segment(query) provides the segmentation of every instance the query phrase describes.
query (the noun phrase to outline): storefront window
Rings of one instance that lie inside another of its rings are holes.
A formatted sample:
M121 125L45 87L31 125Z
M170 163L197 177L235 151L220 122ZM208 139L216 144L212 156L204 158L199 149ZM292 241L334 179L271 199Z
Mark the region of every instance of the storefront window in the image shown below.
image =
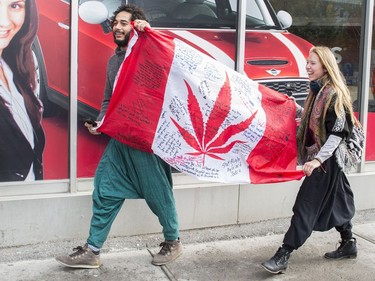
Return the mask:
M9 135L7 131L23 136L23 140L13 137L10 143L5 136L1 138L1 153L0 186L4 187L9 182L32 180L58 180L67 184L57 191L68 190L70 152L69 143L71 130L69 121L71 114L77 114L77 178L93 178L98 163L109 139L106 135L92 136L83 125L86 118L96 119L100 109L105 85L107 60L114 54L115 46L108 22L104 24L89 24L78 19L78 59L77 112L70 112L71 38L71 0L29 0L25 8L30 9L29 3L35 4L37 8L38 29L31 48L35 67L36 83L33 87L33 91L43 105L43 114L40 120L41 128L34 127L38 121L35 115L29 117L29 123L22 129L22 121L9 121L12 114L6 106L0 106L0 112L3 135ZM362 10L363 0L317 0L311 1L289 0L245 0L246 4L246 23L244 72L250 78L280 92L292 95L302 105L307 94L309 82L305 70L305 58L312 45L326 45L332 49L349 86L355 111L359 112L359 91L361 78L360 63L360 47L363 15ZM153 27L188 43L230 67L235 68L236 58L237 0L206 0L202 2L177 0L100 0L108 9L109 18L120 4L133 3L143 8L149 21ZM375 161L375 42L373 38L372 48L367 133L366 161ZM14 81L17 88L21 87L20 81L26 79L18 77L16 63L11 57L17 57L17 44L3 47L2 58L16 77ZM33 164L28 160L27 143L36 148L38 156ZM282 10L288 11L294 22L289 26L284 14L278 12ZM23 96L26 112L30 113L33 106ZM3 92L0 96L0 101L5 105L9 102ZM20 157L15 157L12 148L19 153ZM32 129L37 134L28 134L28 129ZM15 163L26 166L20 168L13 165ZM181 12L177 14L178 7L184 7ZM30 22L25 22L24 32L27 25L31 26ZM80 5L90 0L80 0ZM189 14L194 11L201 14Z
M293 20L293 24L289 29L289 31L304 38L315 45L324 45L330 47L334 53L341 70L345 77L350 90L353 102L353 109L358 112L359 105L359 93L358 93L360 78L359 64L360 58L360 44L362 13L362 0L334 0L300 1L298 0L284 1L270 0L276 11L281 10L287 10L292 16ZM375 160L375 146L370 144L375 141L375 120L372 115L375 113L369 112L367 141L366 154L366 160ZM374 111L373 96L371 93L369 104L369 111Z
M43 1L31 0L22 5L14 5L2 0L2 5L9 5L10 12L2 16L6 22L10 22L15 26L16 34L1 38L1 68L6 77L1 79L0 90L0 125L2 134L0 142L0 182L16 182L58 179L68 179L68 140L69 136L68 115L68 107L63 107L60 101L69 99L69 86L70 8L69 1Z
M270 0L279 10L284 9L292 14L293 20L293 25L289 30L293 33L297 34L315 45L325 45L331 48L334 53L344 75L351 92L353 101L357 101L358 95L359 56L360 50L361 14L361 0L338 0L300 1L296 0L288 1L280 1Z

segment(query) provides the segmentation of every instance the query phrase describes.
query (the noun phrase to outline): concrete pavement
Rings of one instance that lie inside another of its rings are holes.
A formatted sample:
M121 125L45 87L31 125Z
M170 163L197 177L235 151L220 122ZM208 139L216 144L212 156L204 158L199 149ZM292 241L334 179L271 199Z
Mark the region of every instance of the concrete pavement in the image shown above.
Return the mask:
M126 237L110 238L102 251L101 258L103 265L98 269L71 269L61 266L54 260L54 256L69 252L80 241L50 242L39 245L31 245L23 247L0 249L0 280L22 281L99 280L127 280L142 281L153 280L206 281L213 280L217 281L268 280L308 280L375 281L375 210L358 212L354 220L354 232L357 239L358 255L357 259L335 261L323 259L324 252L336 249L339 238L338 233L334 230L326 232L314 232L305 245L293 253L289 261L289 266L285 274L272 275L261 268L260 264L272 256L280 245L285 231L289 223L289 218L256 223L252 224L231 226L181 232L184 249L183 255L175 261L165 266L158 267L151 264L152 254L159 250L158 245L161 238L159 234L136 237Z

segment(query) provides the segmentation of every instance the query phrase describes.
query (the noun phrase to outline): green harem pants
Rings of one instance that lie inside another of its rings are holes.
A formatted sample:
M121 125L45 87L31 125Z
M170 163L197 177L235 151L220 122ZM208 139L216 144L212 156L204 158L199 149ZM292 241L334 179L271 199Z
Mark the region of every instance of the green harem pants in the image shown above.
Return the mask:
M87 243L96 247L101 248L106 240L113 222L126 199L136 199L143 198L153 213L157 216L162 227L165 240L176 240L179 236L179 230L178 219L173 192L171 169L170 166L154 154L147 153L130 147L111 138L106 148L97 168L94 180L93 203L93 215L91 221L89 237Z

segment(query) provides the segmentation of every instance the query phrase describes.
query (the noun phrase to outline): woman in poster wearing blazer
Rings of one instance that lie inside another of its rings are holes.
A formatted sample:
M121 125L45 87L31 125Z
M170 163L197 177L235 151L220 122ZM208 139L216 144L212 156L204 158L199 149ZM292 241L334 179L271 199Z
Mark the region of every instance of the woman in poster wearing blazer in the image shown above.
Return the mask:
M41 103L36 94L37 82L36 71L31 47L38 28L38 13L35 0L0 0L0 130L1 134L0 141L0 181L15 181L38 180L43 178L42 154L45 146L45 135L41 124L43 108Z

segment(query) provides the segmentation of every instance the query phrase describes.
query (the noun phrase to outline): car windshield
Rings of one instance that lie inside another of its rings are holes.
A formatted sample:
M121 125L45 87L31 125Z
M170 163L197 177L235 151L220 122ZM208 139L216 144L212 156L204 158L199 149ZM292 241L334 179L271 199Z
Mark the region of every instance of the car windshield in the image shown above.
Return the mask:
M153 27L165 28L197 28L212 29L210 28L232 29L236 29L237 4L237 0L126 0L105 0L101 1L107 6L111 16L120 4L132 3L143 8L149 21ZM276 16L270 14L274 14L273 9L266 5L265 0L246 0L246 25L247 29L281 29L279 23L275 23Z

